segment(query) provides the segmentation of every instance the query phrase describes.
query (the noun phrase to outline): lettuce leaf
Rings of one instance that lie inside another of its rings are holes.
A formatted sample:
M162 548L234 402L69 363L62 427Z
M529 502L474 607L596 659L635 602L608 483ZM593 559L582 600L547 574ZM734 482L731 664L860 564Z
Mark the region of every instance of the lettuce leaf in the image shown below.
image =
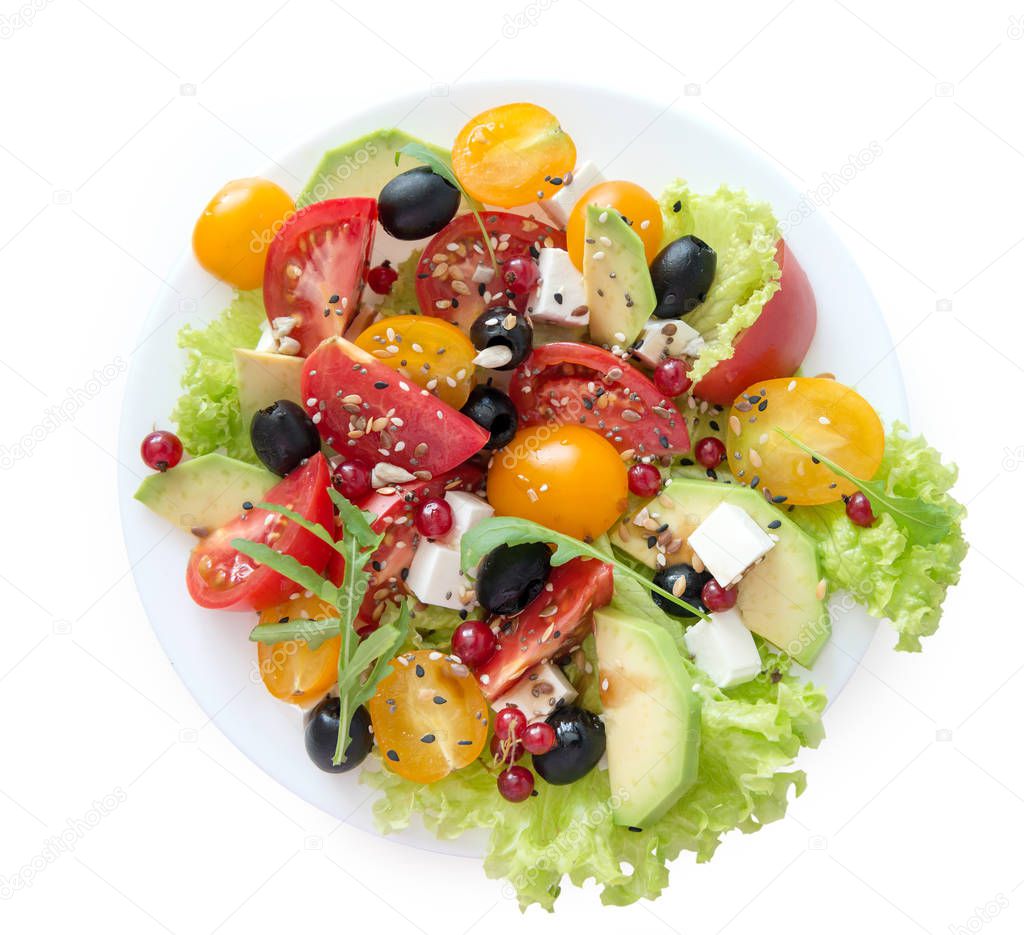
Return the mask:
M229 307L205 328L197 329L187 325L179 332L178 345L188 351L188 361L180 384L185 392L179 398L172 414L184 447L192 456L222 450L229 456L257 464L240 411L233 353L235 347L254 348L260 338L260 325L266 318L261 289L236 293Z
M643 587L625 578L621 589L617 578L615 602L631 612L647 614L672 632L680 649L680 664L691 671L703 699L701 757L698 782L659 822L639 832L612 823L608 773L598 768L567 787L538 784L539 795L519 804L506 803L496 792L495 773L483 759L428 786L409 782L388 771L364 772L364 780L383 792L374 809L379 828L386 833L407 827L416 812L438 837L449 839L480 826L491 830L484 869L492 878L505 878L516 893L521 909L535 903L551 911L566 875L576 886L591 878L601 885L604 904L626 905L642 898L655 899L668 883L667 863L685 850L695 852L698 862L710 859L727 830L753 832L784 815L790 790L799 795L806 786L803 772L788 769L802 746L817 746L823 735L820 718L826 700L820 692L788 675L779 657L764 652L765 672L760 678L724 692L693 666L682 646L682 625L655 608ZM596 694L592 672L583 688L586 706L594 707ZM593 667L592 639L582 649Z
M719 362L732 357L734 341L738 334L755 323L766 304L779 288L780 269L775 259L776 247L779 237L776 221L767 203L751 201L744 192L721 187L712 196L692 193L681 179L666 188L661 198L666 242L691 234L706 242L717 252L716 276L705 301L686 317L686 322L700 333L706 342L689 373L695 383Z
M961 526L967 510L947 493L957 478L956 466L942 463L940 453L929 447L923 437L908 437L906 426L896 423L887 437L883 461L873 480L882 483L888 492L901 496L916 497L945 509L952 521L948 534L935 544L911 544L907 533L890 513L882 514L871 528L859 527L848 520L842 503L796 508L789 516L817 540L825 574L833 587L846 590L873 615L888 618L898 634L897 649L903 651L921 651L921 639L936 632L940 621L942 604L949 586L956 585L967 549Z
M381 316L386 318L398 315L420 314L421 312L416 294L416 269L423 250L414 250L409 257L395 265L398 277L391 290L378 307L378 311Z

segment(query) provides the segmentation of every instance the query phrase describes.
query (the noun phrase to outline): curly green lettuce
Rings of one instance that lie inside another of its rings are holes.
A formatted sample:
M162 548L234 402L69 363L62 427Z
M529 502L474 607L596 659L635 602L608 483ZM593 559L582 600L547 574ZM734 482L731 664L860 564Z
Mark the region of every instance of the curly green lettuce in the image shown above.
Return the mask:
M519 804L505 802L496 791L495 772L483 758L429 786L410 782L387 771L364 773L364 779L384 793L374 806L380 830L388 832L406 828L416 812L439 838L452 839L473 828L489 828L490 834L484 865L489 877L506 879L516 893L521 909L536 903L551 911L566 875L575 886L593 878L602 888L602 903L623 906L644 898L655 899L668 883L668 863L685 850L693 852L699 862L710 859L727 831L736 829L749 834L784 815L791 790L797 796L806 788L803 771L789 769L802 746L817 746L823 735L821 716L826 701L822 693L787 674L782 660L765 652L765 674L742 686L725 691L718 689L686 656L679 622L658 611L642 588L617 585L615 603L632 613L644 613L672 632L680 649L679 663L692 675L702 698L702 733L698 782L661 820L639 832L613 824L608 772L596 768L577 782L564 786L538 785L539 795ZM581 687L592 708L597 706L593 679ZM593 668L593 645L583 645Z
M420 314L421 311L416 293L416 269L423 250L414 250L409 257L395 265L398 277L390 292L378 307L378 311L381 316L386 318L398 315Z
M259 340L261 323L266 319L261 290L238 292L227 309L206 327L197 329L187 325L179 332L178 345L188 351L188 361L180 384L185 392L179 398L172 414L184 447L193 456L222 450L229 456L253 463L256 461L240 411L233 349L237 347L253 348Z
M767 203L751 201L744 192L721 187L712 195L693 194L681 179L668 186L661 197L665 242L692 234L710 245L718 254L715 278L705 301L686 317L686 321L703 336L705 343L689 374L696 383L720 361L731 358L736 337L756 322L764 307L779 288L780 270L775 258L779 234L775 217Z
M869 529L849 522L842 503L796 508L789 516L817 540L825 574L833 587L846 590L874 616L888 618L898 635L896 649L903 651L921 651L921 639L937 631L947 589L958 582L967 547L961 526L967 510L948 493L957 478L956 466L943 463L940 454L928 446L923 437L908 437L906 426L896 423L886 439L884 458L874 480L883 482L887 491L901 496L916 497L944 508L952 520L949 532L937 544L912 544L892 515L883 513Z

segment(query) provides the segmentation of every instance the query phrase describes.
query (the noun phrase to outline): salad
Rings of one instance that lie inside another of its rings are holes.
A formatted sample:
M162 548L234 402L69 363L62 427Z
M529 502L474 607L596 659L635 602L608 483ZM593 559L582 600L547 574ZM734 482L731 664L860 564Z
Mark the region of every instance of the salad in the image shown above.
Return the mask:
M896 629L898 650L917 651L935 628L966 551L962 506L949 495L957 470L900 424L886 426L868 400L832 374L801 371L818 318L814 291L769 208L736 188L699 193L676 180L658 198L633 180L606 179L549 111L532 102L497 106L469 120L447 150L389 128L329 151L297 198L265 178L231 181L208 203L194 229L197 262L236 290L228 309L205 327L180 332L187 359L173 431L155 431L142 441L141 458L154 470L135 494L140 503L195 535L184 587L201 608L256 616L250 638L267 691L303 712L289 756L380 790L374 814L385 832L405 828L417 813L440 838L487 827L486 873L509 880L521 904L552 908L564 882L597 881L609 905L656 897L668 883L668 863L685 850L707 861L731 829L751 833L780 818L807 781L794 763L801 749L819 745L826 697L813 683L815 661L831 637L833 597L842 593Z

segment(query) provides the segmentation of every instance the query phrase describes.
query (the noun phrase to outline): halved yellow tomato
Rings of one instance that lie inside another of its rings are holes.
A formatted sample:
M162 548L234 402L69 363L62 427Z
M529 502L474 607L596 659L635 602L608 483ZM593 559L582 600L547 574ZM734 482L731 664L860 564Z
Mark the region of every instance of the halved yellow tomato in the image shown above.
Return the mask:
M383 319L365 329L356 339L355 343L386 365L405 375L409 380L426 389L454 408L461 408L465 403L475 383L476 366L473 362L477 352L469 338L456 326L438 318L419 315L406 315Z
M276 698L295 704L305 704L328 691L337 680L340 636L326 640L316 649L310 649L304 640L287 640L276 644L258 644L258 662L261 679L269 692ZM269 625L302 619L320 620L338 616L336 609L318 598L301 596L260 612L260 624Z
M482 752L488 730L488 707L475 678L465 665L437 651L420 650L403 654L391 661L392 672L381 681L368 705L376 741L388 768L404 778L421 783L434 782L474 761Z
M829 458L860 479L870 480L880 465L884 451L884 428L876 412L858 392L829 378L796 378L773 379L754 384L736 399L730 413L726 442L730 469L738 481L761 490L772 502L805 505L833 502L857 489L775 431L779 427L811 448Z
M482 203L499 207L514 207L531 203L556 193L563 177L574 169L576 162L575 144L552 113L537 105L529 103L513 103L490 109L472 118L458 134L452 148L452 164L455 175L468 193Z
M663 222L659 204L653 195L637 184L627 181L606 181L591 187L579 200L573 208L566 229L567 249L575 266L582 271L583 265L586 209L590 204L610 209L622 216L643 242L646 259L649 265L660 250L663 234Z

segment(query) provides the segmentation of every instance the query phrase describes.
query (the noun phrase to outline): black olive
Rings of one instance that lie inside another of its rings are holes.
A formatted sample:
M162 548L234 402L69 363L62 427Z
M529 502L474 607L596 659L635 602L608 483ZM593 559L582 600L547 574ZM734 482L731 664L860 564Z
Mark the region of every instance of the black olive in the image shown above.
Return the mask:
M332 761L336 750L339 730L340 702L337 697L326 697L314 709L305 729L305 747L310 758L317 767L326 772L346 772L358 766L368 755L373 743L369 714L365 706L358 706L353 713L349 727L349 742L345 752L345 760L337 766Z
M669 243L660 251L651 264L650 272L657 300L653 315L662 319L678 318L692 311L705 300L716 271L716 253L709 245L695 236L688 235Z
M554 728L556 735L556 745L546 753L533 756L533 765L537 773L551 785L565 785L577 781L593 769L604 754L606 747L605 727L602 721L596 714L575 706L568 705L560 708L547 717L546 722Z
M709 572L697 572L690 564L682 563L664 568L653 577L654 584L671 593L675 593L674 588L681 577L685 580L684 590L676 596L702 611L706 610L701 599L701 594L704 584L713 577ZM694 617L687 610L657 593L652 592L653 601L666 613L679 617Z
M270 471L280 476L285 476L305 459L311 458L321 450L321 439L315 424L302 407L290 400L278 400L265 409L258 410L253 417L250 428L250 439L257 457Z
M509 370L514 368L528 356L532 348L533 328L524 316L518 314L514 308L503 306L497 306L485 310L473 323L470 330L470 337L478 352L491 347L507 347L511 352L511 357L505 364L488 368L498 370Z
M488 449L500 449L509 443L515 435L518 425L518 414L509 396L497 388L477 385L460 411L473 421L490 432L490 438L484 447Z
M540 593L547 582L550 572L550 551L544 543L529 543L514 546L502 545L487 554L481 562L476 579L476 595L479 602L488 612L504 616L516 615L526 608Z
M444 228L454 217L459 207L461 196L460 192L446 180L426 166L420 166L402 173L387 183L381 191L378 200L378 215L381 224L390 235L400 240L417 240L432 236Z

